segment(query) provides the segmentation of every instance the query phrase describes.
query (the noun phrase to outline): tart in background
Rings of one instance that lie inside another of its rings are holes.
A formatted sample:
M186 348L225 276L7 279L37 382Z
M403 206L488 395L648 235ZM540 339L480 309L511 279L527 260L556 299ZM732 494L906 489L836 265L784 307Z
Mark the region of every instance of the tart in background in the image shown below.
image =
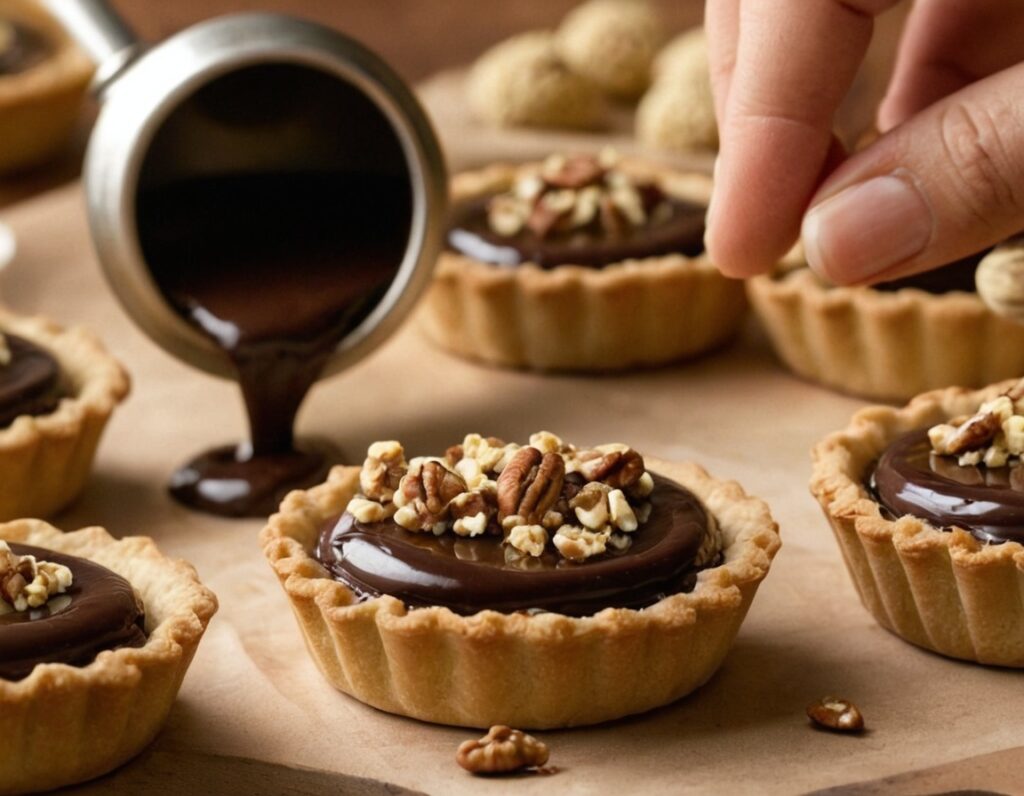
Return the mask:
M0 6L0 173L26 168L44 161L65 144L73 129L94 70L93 64L76 46L65 31L43 8L41 4L32 0L5 0Z
M0 794L21 793L53 789L95 778L126 762L151 742L165 721L203 633L218 604L214 595L200 584L191 565L162 556L150 538L132 537L116 540L99 527L66 533L35 519L0 524L0 539L15 545L29 545L101 565L127 581L133 587L145 613L145 639L140 646L124 646L99 652L91 663L82 666L45 662L36 664L28 675L16 680L0 679ZM0 621L0 642L6 626Z
M974 291L974 271L980 258L976 256L935 271L881 287L839 287L827 285L808 268L794 262L771 275L758 276L746 282L750 301L766 330L778 357L796 374L842 392L877 400L904 401L922 392L955 384L976 388L1024 373L1024 326L993 312Z
M1024 512L1019 510L1020 452L1024 450L1021 386L1009 381L976 392L956 387L924 393L902 408L875 406L859 411L846 429L828 436L814 448L811 490L829 521L862 602L878 623L911 643L951 657L1003 666L1024 667ZM880 483L876 464L917 445L917 474L895 490ZM1003 527L988 527L982 515L1004 498L1019 508L1002 516ZM881 502L888 493L903 494L916 505L886 505ZM940 496L936 504L947 507L936 514L930 492L936 490ZM963 448L944 446L959 433ZM927 451L928 444L938 444L945 453ZM947 512L951 506L964 510L959 516Z
M419 317L427 337L455 354L497 365L545 370L605 371L662 364L707 352L726 343L737 331L747 306L742 283L724 278L703 252L703 219L711 188L711 178L695 173L680 173L645 161L618 159L612 152L599 155L553 156L543 163L496 165L456 176L453 181L453 225L448 249L442 254ZM453 245L464 236L464 213L477 220L476 238L484 242L482 249ZM591 242L601 246L602 256L592 257ZM661 239L658 245L647 246L647 240Z
M0 308L0 338L4 338L0 356L0 397L7 399L7 406L0 400L0 415L6 415L0 431L0 521L20 517L45 517L54 514L76 498L85 485L102 432L116 405L129 393L129 381L125 371L92 334L81 328L66 330L43 318L19 316ZM49 371L36 378L41 367Z

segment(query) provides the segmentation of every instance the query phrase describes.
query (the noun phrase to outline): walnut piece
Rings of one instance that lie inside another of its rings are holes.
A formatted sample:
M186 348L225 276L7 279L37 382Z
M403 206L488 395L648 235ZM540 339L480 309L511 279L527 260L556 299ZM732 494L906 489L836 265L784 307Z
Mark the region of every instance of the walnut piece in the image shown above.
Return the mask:
M504 469L497 480L498 517L500 521L512 516L522 518L517 524L539 525L547 512L554 506L560 495L565 474L565 464L562 456L556 453L542 453L531 445L519 450Z
M468 740L462 743L457 750L456 761L463 769L475 774L491 774L510 773L527 768L543 766L549 760L549 751L546 744L527 734L504 725L493 725L485 737L478 740Z
M928 435L933 451L940 455L957 456L960 466L974 466L982 464L988 467L1002 467L1009 463L1010 458L1024 456L1024 406L1021 401L1024 394L1024 379L1005 393L983 404L975 414L968 417L953 418L949 422L936 425L929 429Z
M999 315L1019 323L1024 323L1024 239L1017 237L996 247L980 261L975 273L975 281L977 292L988 308Z
M815 724L826 729L838 732L856 733L864 729L864 719L857 706L848 700L829 696L807 707L807 715Z
M360 475L360 487L364 495L371 500L382 501L390 501L408 469L402 445L396 441L382 441L373 443L369 448Z
M6 542L0 541L0 614L10 610L23 611L44 605L52 596L64 593L71 585L74 579L71 570L65 566L45 561L37 561L33 555L19 556L12 551Z
M431 531L437 533L444 533L450 502L466 490L466 485L461 476L449 469L440 460L426 460L413 465L402 479L393 501L398 508L394 516L395 522L408 530Z

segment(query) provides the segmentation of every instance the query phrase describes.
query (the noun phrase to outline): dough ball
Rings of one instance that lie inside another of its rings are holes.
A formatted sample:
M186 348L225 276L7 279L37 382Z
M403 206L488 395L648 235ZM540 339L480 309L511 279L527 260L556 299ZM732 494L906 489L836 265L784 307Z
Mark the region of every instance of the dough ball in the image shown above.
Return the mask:
M706 41L702 29L695 29L676 38L657 57L654 68L656 82L639 103L636 119L636 136L644 145L676 152L687 152L717 149L719 142L707 55Z
M545 30L520 34L498 44L483 54L472 67L467 86L469 105L475 116L485 122L502 127L517 126L592 129L603 127L605 111L604 103L597 88L586 79L572 72L556 51L554 34Z
M566 15L558 31L558 49L564 59L574 71L590 80L606 93L617 98L631 100L640 96L650 86L652 62L664 39L661 22L649 4L641 0L589 0Z

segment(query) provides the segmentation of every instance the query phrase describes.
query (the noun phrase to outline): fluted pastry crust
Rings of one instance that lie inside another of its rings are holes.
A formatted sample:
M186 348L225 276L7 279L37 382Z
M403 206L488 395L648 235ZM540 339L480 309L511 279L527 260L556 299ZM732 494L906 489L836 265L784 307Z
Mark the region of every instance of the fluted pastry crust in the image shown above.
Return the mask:
M98 526L65 533L39 520L21 520L0 525L0 539L42 547L88 559L109 568L131 582L145 605L147 641L141 648L123 648L101 652L93 663L80 668L63 664L39 664L26 679L14 682L0 678L0 790L0 795L47 790L91 779L112 770L138 753L153 739L164 722L208 622L218 607L214 594L200 584L193 568L183 561L166 558L148 537L128 537L116 540Z
M78 48L60 25L38 3L31 0L5 0L0 11L4 17L26 24L42 34L53 51L40 63L23 72L0 77L0 173L31 166L43 161L65 142L72 131L81 108L84 96L94 71L93 63Z
M0 329L21 336L46 349L58 362L61 372L61 387L66 396L53 413L37 416L21 415L8 427L0 430L0 521L22 517L47 517L62 509L79 494L87 481L94 455L104 428L116 405L128 395L130 383L126 372L91 332L81 328L64 329L44 318L19 316L0 308Z
M999 316L986 307L976 293L954 292L938 295L911 288L888 292L862 287L826 287L808 268L798 268L782 275L757 277L747 282L749 299L766 329L780 359L797 374L837 390L877 400L904 401L924 391L954 385L977 387L1024 373L1024 326Z
M291 492L260 536L264 552L287 594L315 662L332 686L380 709L438 723L482 727L500 723L529 728L549 728L590 724L648 710L679 698L706 682L721 663L780 544L777 526L764 502L746 495L737 483L717 481L698 466L647 459L649 469L679 482L699 496L718 521L725 540L723 564L701 571L693 592L670 595L645 610L608 608L590 617L574 618L554 613L506 614L488 610L464 617L440 606L410 610L390 595L357 603L352 590L332 578L311 553L324 522L341 513L359 486L359 467L335 467L326 483L311 490Z
M599 268L567 264L546 270L528 263L515 267L497 267L451 251L442 253L419 316L423 330L432 341L462 356L504 366L549 370L603 371L664 363L700 354L726 343L736 332L747 308L742 282L723 277L704 254L692 258L677 254L624 261ZM654 180L671 196L706 204L711 192L711 178L695 173L675 173L645 161L625 159L616 168ZM500 164L456 176L452 183L452 199L455 205L508 189L522 166Z
M863 604L881 625L914 644L952 657L1001 666L1024 667L1024 546L1018 543L984 544L962 528L945 531L912 516L886 519L864 485L869 469L885 448L901 434L976 411L980 404L1008 389L1016 379L976 391L955 387L922 394L901 409L873 406L856 413L847 429L828 436L814 448L811 491L821 505L834 532Z

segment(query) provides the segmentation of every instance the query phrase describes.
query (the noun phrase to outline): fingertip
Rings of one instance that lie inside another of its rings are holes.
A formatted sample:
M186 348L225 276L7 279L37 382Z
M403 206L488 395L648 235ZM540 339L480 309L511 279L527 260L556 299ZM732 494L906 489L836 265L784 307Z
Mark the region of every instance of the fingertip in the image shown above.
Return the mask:
M725 230L712 226L705 233L705 247L709 260L724 276L734 279L746 279L769 271L777 259L770 256L765 256L763 252L742 243L742 238L732 230Z

